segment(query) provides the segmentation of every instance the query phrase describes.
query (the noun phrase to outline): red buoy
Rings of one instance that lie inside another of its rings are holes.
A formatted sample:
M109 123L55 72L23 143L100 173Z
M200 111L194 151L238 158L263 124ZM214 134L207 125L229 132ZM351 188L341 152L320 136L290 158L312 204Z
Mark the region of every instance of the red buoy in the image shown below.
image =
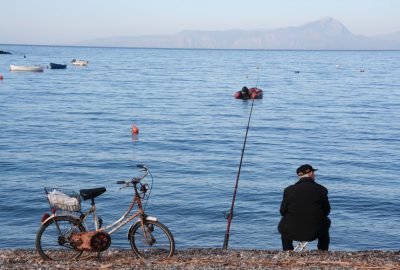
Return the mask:
M132 129L131 130L132 134L138 134L139 133L139 129L134 125L132 125Z
M0 80L3 80L3 77L0 73Z
M235 93L234 96L236 99L242 98L241 97L242 95L240 91L239 91Z
M253 87L249 89L247 87L243 87L246 88L241 90L242 91L237 91L234 95L235 98L238 99L262 99L263 97L263 90L260 89L256 87Z

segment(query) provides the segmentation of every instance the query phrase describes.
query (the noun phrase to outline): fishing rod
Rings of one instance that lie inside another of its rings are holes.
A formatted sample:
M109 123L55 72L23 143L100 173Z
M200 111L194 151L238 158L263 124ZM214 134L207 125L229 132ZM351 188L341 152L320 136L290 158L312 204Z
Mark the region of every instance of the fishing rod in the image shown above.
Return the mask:
M230 211L228 215L228 220L226 232L224 240L223 247L223 248L227 250L230 233L230 228L233 216L233 213L236 195L237 194L238 184L240 176L243 159L245 148L246 145L248 132L253 109L254 102L255 98L252 98L252 103L247 126L244 141L242 150L241 155L236 181ZM257 80L257 85L258 83L258 78Z
M256 89L258 87L259 77L260 72L259 71L259 66L257 66L258 73L257 74Z
M252 102L247 125L241 156L238 170L237 175L236 182L233 195L230 211L227 217L228 221L223 246L224 249L227 249L229 240L230 232L230 228L233 217L234 206L239 182L241 170L244 154L246 144L247 140L250 123L253 109L254 105L255 97L252 97ZM258 87L259 77L260 72L259 67L258 65L257 67L257 71L258 69L257 75L256 88Z
M256 87L255 85L256 89L258 87L259 77L260 71L260 67L258 66L255 68L258 70L257 74ZM246 78L248 78L248 75L246 75Z

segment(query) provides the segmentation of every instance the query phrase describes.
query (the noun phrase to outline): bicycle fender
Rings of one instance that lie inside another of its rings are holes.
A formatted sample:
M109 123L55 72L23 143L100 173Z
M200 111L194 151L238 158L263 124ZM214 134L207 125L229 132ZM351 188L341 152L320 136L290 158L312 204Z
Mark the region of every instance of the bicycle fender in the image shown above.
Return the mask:
M129 229L128 232L127 236L128 240L130 239L133 233L133 231L136 226L140 226L140 221L136 221L138 222L132 224Z
M44 225L45 224L50 220L57 216L69 216L77 220L79 220L79 217L75 216L77 215L61 214L53 214L51 215L46 219L42 222L41 221L41 225Z
M46 219L42 222L41 221L41 225L43 225L47 223L48 222L50 222L48 221L52 219L56 216L53 214L51 215Z
M148 216L147 215L146 220L154 221L158 221L158 219L156 217Z
M79 218L73 215L57 215L53 214L51 215L45 220L41 223L42 226L49 222L57 216L69 216L77 220L78 222L79 220ZM83 227L87 230L85 231L88 231L88 226L87 228L86 223L82 223Z

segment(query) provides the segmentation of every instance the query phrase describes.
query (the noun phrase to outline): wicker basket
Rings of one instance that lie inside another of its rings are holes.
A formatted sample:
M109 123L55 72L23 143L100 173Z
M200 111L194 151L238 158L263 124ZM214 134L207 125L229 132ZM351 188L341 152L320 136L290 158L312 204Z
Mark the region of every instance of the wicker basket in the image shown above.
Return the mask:
M45 188L45 190L50 207L53 207L60 210L69 211L80 211L81 209L81 202L79 194L72 190L67 189L55 188Z

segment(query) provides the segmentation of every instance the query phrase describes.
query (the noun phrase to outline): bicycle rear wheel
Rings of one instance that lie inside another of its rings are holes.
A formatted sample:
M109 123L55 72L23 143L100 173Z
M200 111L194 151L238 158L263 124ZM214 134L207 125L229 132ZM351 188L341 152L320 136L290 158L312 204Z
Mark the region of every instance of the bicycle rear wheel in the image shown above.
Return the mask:
M146 220L144 226L142 227L140 222L135 224L130 232L129 237L130 244L133 251L139 258L146 259L164 259L173 256L175 249L175 244L174 239L171 233L166 226L157 221Z
M37 233L35 245L38 253L45 259L50 260L54 260L58 261L67 260L78 258L82 253L82 251L75 250L71 245L68 240L69 236L74 232L85 232L86 230L84 226L80 224L78 219L72 216L55 216L40 227Z

